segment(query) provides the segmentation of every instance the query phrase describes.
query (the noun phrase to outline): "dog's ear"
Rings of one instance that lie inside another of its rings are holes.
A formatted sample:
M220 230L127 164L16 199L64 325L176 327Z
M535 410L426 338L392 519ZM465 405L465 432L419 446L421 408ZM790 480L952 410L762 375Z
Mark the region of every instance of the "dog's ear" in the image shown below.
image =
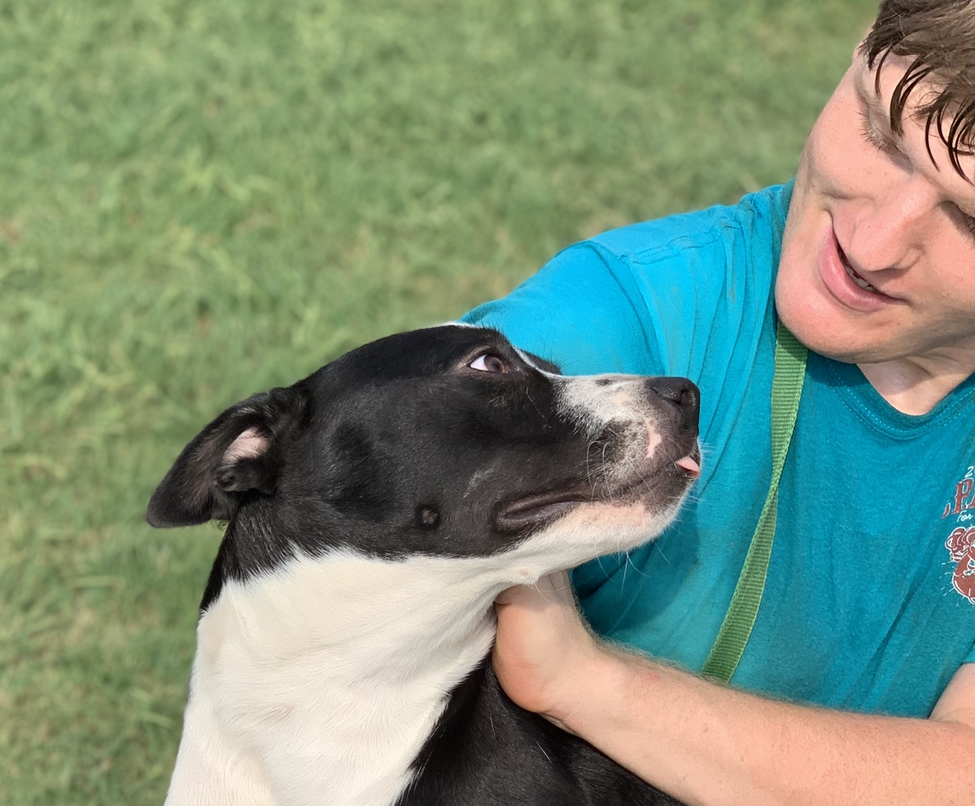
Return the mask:
M149 503L146 517L151 526L163 528L200 524L211 519L230 520L242 494L252 490L269 495L274 491L283 462L283 443L304 418L306 399L294 386L256 395L224 411L185 447L154 493Z

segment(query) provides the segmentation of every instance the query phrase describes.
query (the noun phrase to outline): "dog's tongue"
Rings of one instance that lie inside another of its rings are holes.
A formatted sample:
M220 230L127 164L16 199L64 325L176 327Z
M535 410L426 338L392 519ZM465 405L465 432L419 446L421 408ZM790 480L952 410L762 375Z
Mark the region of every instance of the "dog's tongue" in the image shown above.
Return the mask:
M700 476L700 465L694 458L688 455L677 461L676 465L687 473L690 477L695 479Z

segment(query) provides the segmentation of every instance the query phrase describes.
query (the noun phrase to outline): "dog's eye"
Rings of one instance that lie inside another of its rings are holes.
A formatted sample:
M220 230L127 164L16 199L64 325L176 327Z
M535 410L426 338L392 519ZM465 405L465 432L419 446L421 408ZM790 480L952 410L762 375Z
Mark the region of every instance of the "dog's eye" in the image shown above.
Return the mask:
M484 353L475 358L468 366L472 369L488 372L497 373L504 373L508 372L508 368L504 360L492 353Z

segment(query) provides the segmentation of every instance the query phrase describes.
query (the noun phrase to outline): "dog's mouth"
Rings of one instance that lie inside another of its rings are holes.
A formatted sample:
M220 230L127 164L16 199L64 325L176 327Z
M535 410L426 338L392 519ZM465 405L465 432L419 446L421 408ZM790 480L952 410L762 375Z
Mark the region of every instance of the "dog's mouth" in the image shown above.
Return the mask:
M578 505L596 500L592 487L578 485L574 487L531 494L501 506L496 513L495 520L497 527L503 532L516 532L541 523L550 522L566 514Z
M503 532L516 532L549 523L567 514L581 504L606 503L625 505L650 497L670 501L682 495L692 481L700 476L700 454L696 447L691 453L684 456L669 465L649 473L643 473L613 485L602 485L585 482L567 482L547 491L532 493L500 506L495 515L496 527Z

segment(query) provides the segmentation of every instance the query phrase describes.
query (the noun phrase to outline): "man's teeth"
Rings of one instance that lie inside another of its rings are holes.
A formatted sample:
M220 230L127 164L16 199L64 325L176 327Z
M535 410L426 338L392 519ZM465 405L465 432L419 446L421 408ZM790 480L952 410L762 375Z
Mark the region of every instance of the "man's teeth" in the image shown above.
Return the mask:
M844 261L843 265L847 273L858 286L863 289L872 291L876 291L876 289L861 277L854 272Z

